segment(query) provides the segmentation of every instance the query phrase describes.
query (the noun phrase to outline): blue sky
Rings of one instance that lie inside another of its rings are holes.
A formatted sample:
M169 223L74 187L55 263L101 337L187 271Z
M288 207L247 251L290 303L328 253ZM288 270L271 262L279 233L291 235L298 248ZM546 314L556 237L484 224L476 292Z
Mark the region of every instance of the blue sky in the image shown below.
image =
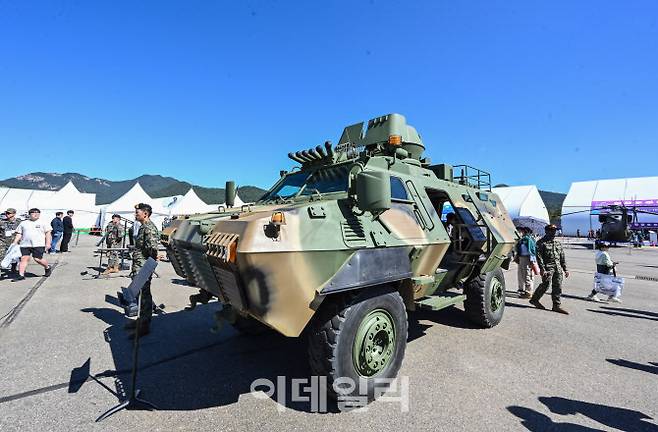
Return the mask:
M72 172L118 180L146 173L171 176L205 186L222 186L227 179L267 187L278 177L279 170L293 166L286 153L330 140L336 142L344 126L390 112L400 112L420 131L433 162L466 163L491 171L494 183L535 184L544 189L567 192L571 181L658 174L658 2L547 1L445 1L411 2L374 0L369 2L201 1L106 2L0 1L0 145L4 150L0 179L35 171Z

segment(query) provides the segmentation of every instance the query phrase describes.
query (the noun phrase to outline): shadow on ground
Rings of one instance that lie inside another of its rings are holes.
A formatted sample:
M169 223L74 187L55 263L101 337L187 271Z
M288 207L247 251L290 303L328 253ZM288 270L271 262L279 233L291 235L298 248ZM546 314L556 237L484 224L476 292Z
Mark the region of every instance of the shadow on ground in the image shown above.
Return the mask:
M648 421L654 419L641 412L624 408L586 402L559 397L538 397L539 401L546 406L551 413L564 416L569 415L582 415L606 427L628 432L658 432L658 425ZM521 424L527 429L534 432L557 431L577 432L600 431L600 427L594 428L569 422L562 422L554 420L550 416L529 408L517 406L511 406L507 408L512 414L521 419Z
M601 309L618 312L624 312L654 317L658 318L658 312L639 310L627 308L615 307L602 306Z
M217 309L217 302L197 307L194 311L179 311L153 317L150 334L142 338L140 345L140 368L137 388L141 389L142 397L158 406L159 410L194 410L231 404L252 391L252 383L259 378L269 380L276 385L279 375L284 377L285 388L277 388L271 398L276 401L281 396L291 395L292 379L310 379L306 350L302 338L287 338L272 332L259 336L242 336L228 325L216 334L210 331L214 324L213 314ZM116 390L120 400L124 399L130 388L133 344L123 327L127 321L117 309L107 307L82 309L110 325L104 332L105 340L110 346L116 370L93 373L91 377L114 377ZM291 402L289 397L281 397L286 407L296 410L312 411L311 402ZM309 380L303 387L311 385Z
M587 311L612 316L616 316L632 318L641 319L652 321L658 321L658 317L651 317L652 312L641 311L637 311L630 309L621 309L605 307L601 307L600 309L587 309ZM631 311L636 313L627 313L624 311Z
M432 327L432 325L421 323L421 321L428 321L436 324L443 325L455 328L468 329L479 329L481 328L469 321L464 311L453 306L437 311L432 311L418 310L413 312L409 312L408 317L409 322L408 337L408 342L413 341L425 335L427 329Z
M310 401L290 402L294 380L302 380L301 395L308 396L311 383L305 338L288 338L272 332L257 336L241 335L228 325L216 334L209 330L215 325L213 315L218 309L218 302L198 306L192 311L178 311L153 317L150 334L142 339L140 345L140 369L137 388L141 389L141 396L162 410L194 410L233 404L242 396L249 397L255 380L268 380L274 383L274 391L270 398L290 409L307 412L318 412L317 405ZM114 378L116 391L106 388L123 401L130 389L133 344L124 329L126 320L120 311L112 307L82 309L110 326L104 331L104 338L110 346L115 369L103 371L90 371L90 360L72 370L69 390L76 393L82 384L91 385L100 378ZM422 337L431 324L419 323L423 321L460 328L478 328L468 321L463 311L452 307L437 312L423 311L410 313L409 342ZM327 412L337 412L336 404L328 399L326 408ZM109 294L105 301L114 305L119 303Z
M622 359L606 359L606 361L615 365L647 372L658 375L658 363L654 362L647 364L638 363Z
M522 304L510 302L505 302L505 306L507 307L520 308L528 308L535 309L537 308L529 304Z

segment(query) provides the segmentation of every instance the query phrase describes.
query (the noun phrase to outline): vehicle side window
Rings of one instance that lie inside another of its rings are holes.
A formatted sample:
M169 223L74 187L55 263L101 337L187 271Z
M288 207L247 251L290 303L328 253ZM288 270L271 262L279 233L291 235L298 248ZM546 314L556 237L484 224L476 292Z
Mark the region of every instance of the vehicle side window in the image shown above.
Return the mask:
M407 191L401 179L397 177L392 176L390 177L391 191L391 198L401 200L409 200L408 196Z

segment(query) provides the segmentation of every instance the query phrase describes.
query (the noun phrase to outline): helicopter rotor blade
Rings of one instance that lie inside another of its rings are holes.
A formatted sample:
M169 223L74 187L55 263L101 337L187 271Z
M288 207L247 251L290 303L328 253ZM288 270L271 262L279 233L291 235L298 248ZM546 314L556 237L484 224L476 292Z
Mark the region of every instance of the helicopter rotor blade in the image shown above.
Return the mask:
M634 210L634 213L640 213L652 215L658 216L658 213L644 210Z
M566 213L562 213L561 217L562 216L565 216L582 213L586 213L586 212L591 214L592 210L593 211L598 209L585 209L587 210L583 210Z

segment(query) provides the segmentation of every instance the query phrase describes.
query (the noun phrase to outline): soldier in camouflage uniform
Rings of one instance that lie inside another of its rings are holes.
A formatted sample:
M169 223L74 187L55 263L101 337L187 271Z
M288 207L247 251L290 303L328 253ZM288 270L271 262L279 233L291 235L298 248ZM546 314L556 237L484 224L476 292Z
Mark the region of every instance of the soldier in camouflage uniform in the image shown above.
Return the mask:
M152 212L151 206L147 204L141 203L135 206L135 218L140 224L139 230L135 237L135 248L132 259L132 269L131 273L133 277L143 266L148 258L158 259L158 249L160 242L160 234L157 228L150 219ZM150 289L151 279L150 277L141 290L142 300L141 298L140 317L139 322L132 321L125 326L129 329L135 329L139 332L140 336L148 334L150 330L150 323L152 315L153 303Z
M121 247L124 234L124 229L121 223L121 217L117 214L113 214L111 222L108 223L105 232L107 248L119 248ZM110 251L108 254L108 268L101 274L105 275L119 271L119 263L120 263L118 251Z
M6 219L0 221L0 261L4 258L7 250L13 242L16 236L16 230L21 221L20 219L16 217L16 210L13 208L8 208L5 212ZM17 264L15 263L11 265L10 273L16 273L17 269Z
M552 290L553 311L568 315L568 312L561 307L561 299L563 275L568 278L569 274L567 269L564 251L560 242L554 238L558 227L552 224L545 227L545 236L540 239L537 243L536 249L537 255L537 262L539 266L542 278L542 283L538 286L530 300L531 304L540 309L546 309L539 301L551 284Z

